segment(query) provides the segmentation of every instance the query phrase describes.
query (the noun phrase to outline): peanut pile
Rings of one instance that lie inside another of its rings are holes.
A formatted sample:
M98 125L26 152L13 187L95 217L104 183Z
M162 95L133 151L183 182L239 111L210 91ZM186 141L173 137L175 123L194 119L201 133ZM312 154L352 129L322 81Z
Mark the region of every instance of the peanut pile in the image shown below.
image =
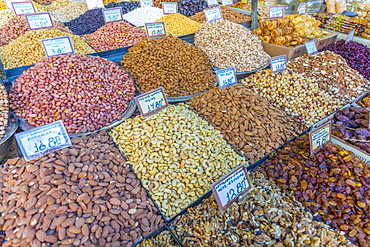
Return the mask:
M0 141L6 133L6 129L8 124L9 112L9 104L8 95L5 87L1 82L0 85Z

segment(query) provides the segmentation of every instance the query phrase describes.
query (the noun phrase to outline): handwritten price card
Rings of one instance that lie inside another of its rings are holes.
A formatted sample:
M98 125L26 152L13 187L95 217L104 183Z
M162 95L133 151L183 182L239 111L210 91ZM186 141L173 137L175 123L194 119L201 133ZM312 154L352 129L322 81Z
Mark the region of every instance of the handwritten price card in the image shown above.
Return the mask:
M51 18L50 13L37 13L33 14L26 14L25 17L27 21L29 28L32 30L40 29L45 28L53 28L54 26Z
M320 150L324 145L326 143L331 141L331 121L329 121L329 122L318 128L314 130L313 130L309 133L310 143L310 148L311 154L313 154Z
M222 213L241 195L249 191L252 187L246 170L244 164L243 164L220 179L211 186L217 202Z
M63 37L59 37L47 39L42 39L41 41L44 48L45 53L47 57L57 56L63 54L73 54L75 53L73 47L71 39L68 35Z
M28 2L12 2L12 7L15 14L18 15L31 14L36 12L32 2L30 1L26 1Z
M135 101L138 107L141 114L142 118L152 115L165 108L168 107L168 102L163 87L160 87L156 89L146 93L140 95L136 97L135 96Z
M204 13L206 17L207 22L209 23L223 18L222 15L221 8L219 7L213 7L215 8L206 9L205 8Z
M162 37L166 37L166 34L165 25L163 21L159 21L161 22L146 23L145 26L147 37L149 39L157 38Z
M220 89L222 89L226 88L235 84L237 84L237 80L234 66L230 68L225 69L217 71L216 70L216 74L218 82Z
M214 6L219 4L217 0L207 0L208 7Z
M286 55L282 55L280 56L271 57L270 60L270 66L273 73L281 72L282 71L286 70L287 66L287 60Z
M103 16L105 23L116 22L124 20L123 19L123 15L121 6L116 8L102 9L103 15Z
M18 133L15 135L17 142L26 161L29 161L48 154L67 147L71 146L71 142L61 119L55 122L26 131Z
M299 11L299 15L305 15L306 13L306 4L304 3L300 3L298 11Z
M308 55L312 55L318 52L316 44L316 41L314 40L310 40L312 41L305 42L305 44Z
M88 9L103 8L104 8L104 5L102 0L86 0L86 2Z
M141 7L148 6L153 6L154 4L153 5L153 0L140 0L140 3Z
M233 0L222 0L222 5L227 6L228 5L232 5L233 4Z
M165 15L178 13L178 7L176 2L162 2L162 3L163 14Z
M284 16L284 6L272 6L270 7L269 8L269 16L268 14L269 19L274 19L283 18Z
M15 2L19 2L19 0L4 0L7 7L7 8L12 10L13 8L12 7L12 3Z
M347 43L353 40L355 33L356 29L352 29L349 33L347 37L346 42Z

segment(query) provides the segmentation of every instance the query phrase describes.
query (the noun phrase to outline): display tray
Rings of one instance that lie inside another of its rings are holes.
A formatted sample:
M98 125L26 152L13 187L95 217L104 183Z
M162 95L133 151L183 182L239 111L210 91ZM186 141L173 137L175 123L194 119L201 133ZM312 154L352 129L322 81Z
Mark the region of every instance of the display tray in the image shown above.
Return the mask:
M0 162L4 159L7 154L8 153L13 141L14 137L14 135L19 126L19 121L15 114L11 112L9 112L9 117L8 126L7 126L5 135L3 137L0 141Z

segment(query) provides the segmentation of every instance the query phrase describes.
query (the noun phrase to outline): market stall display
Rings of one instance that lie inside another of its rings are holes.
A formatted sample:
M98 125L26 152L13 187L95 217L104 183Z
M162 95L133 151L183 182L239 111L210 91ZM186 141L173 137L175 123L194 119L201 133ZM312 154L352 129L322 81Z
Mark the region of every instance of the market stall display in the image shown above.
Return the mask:
M236 23L240 23L244 22L251 21L251 18L247 15L237 12L227 7L220 5L215 5L217 6L208 7L207 9L216 7L220 7L223 19ZM206 22L206 18L204 12L205 11L202 11L195 14L189 18L197 22L202 23Z
M122 13L125 14L134 10L135 9L140 8L140 2L138 1L133 1L127 2L123 1L125 2L111 2L105 5L105 8L112 8L121 7L122 9Z
M207 8L207 2L202 0L180 0L176 3L178 3L178 13L179 13L188 17L192 16L197 13Z
M73 31L74 34L82 36L82 35L89 34L94 32L99 28L105 25L103 14L101 9L92 9L87 11L78 17L77 18L65 23L65 25L70 28L69 29Z
M163 11L162 9L150 6L146 6L138 8L137 8L123 15L123 19L128 22L135 26L140 27L144 26L146 22L147 23L153 22L157 20L164 16Z
M134 87L133 82L128 76L126 72L109 60L98 57L90 57L82 55L64 55L45 59L40 61L21 74L13 84L10 95L10 102L11 108L18 117L27 119L28 123L34 126L41 126L58 120L62 120L68 133L81 133L97 130L110 124L115 120L119 120L129 105L134 96Z
M163 38L149 39L143 39L133 47L128 50L127 54L125 54L121 63L123 67L135 81L135 85L139 92L147 92L157 88L163 86L168 97L175 97L193 95L204 91L213 87L216 78L212 71L212 67L206 55L200 50L180 39L172 36L168 36Z
M89 10L85 1L78 1L74 2L71 2L67 5L51 12L53 16L55 16L59 21L64 22L69 22L77 18Z
M9 105L8 94L5 87L1 82L0 85L0 140L3 138L6 133L7 125L8 127L9 111Z
M126 154L135 172L142 182L144 187L150 191L152 197L166 218L171 218L204 194L210 189L210 185L225 174L244 162L244 158L238 155L230 145L222 138L222 134L211 126L183 104L172 105L156 114L143 119L140 115L125 121L120 125L112 129L110 134L121 151Z
M102 131L86 137L77 137L72 139L72 146L27 163L23 158L9 159L0 170L0 182L2 186L1 194L0 211L4 216L1 223L6 234L6 241L2 246L39 246L43 245L96 246L105 246L109 244L113 246L131 246L164 224L164 220L138 179L125 161L125 157L121 155L109 136L106 132Z
M191 99L187 102L193 110L210 123L216 129L220 130L224 138L252 163L254 163L280 146L304 131L305 127L281 110L277 109L264 99L254 92L239 84L221 90L218 88L212 89Z
M340 233L329 229L328 225L315 221L310 213L306 212L303 206L293 198L283 193L274 183L266 179L261 173L255 172L250 173L251 181L254 187L251 191L236 202L233 203L227 211L223 214L219 211L217 204L213 196L205 200L198 206L188 209L187 213L179 217L172 225L178 237L184 246L194 247L215 246L221 247L228 246L316 246L354 246Z
M223 19L208 23L203 23L195 35L195 45L201 49L209 58L214 66L221 68L235 67L236 72L246 72L256 70L268 65L270 56L264 51L260 38L247 28L238 24Z
M166 33L171 35L175 37L183 36L191 34L193 34L197 31L200 26L201 25L197 22L192 20L183 15L176 13L177 14L172 14L166 15L156 21L162 21L165 23Z

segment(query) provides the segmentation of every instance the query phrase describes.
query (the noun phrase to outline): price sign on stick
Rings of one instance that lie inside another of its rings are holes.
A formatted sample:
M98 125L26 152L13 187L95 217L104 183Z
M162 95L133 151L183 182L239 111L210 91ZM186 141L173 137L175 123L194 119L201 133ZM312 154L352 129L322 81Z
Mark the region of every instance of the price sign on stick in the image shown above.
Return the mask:
M16 15L21 15L34 13L36 12L32 2L30 1L26 1L28 2L11 2L13 10Z
M312 41L305 42L305 44L308 55L312 55L318 52L316 44L316 41L314 40L310 40Z
M228 5L232 5L233 4L233 0L222 0L222 5L227 6Z
M235 84L237 84L237 81L235 69L234 67L216 71L216 74L218 82L220 89L222 89L226 88Z
M284 6L272 6L270 7L269 8L269 16L268 14L269 19L274 19L283 18L284 16Z
M56 151L67 147L71 146L71 142L61 119L55 122L26 131L18 133L15 135L17 142L26 161L29 161Z
M148 6L153 6L154 4L153 5L153 0L140 0L140 3L141 7Z
M162 37L166 37L166 32L165 25L163 21L159 21L161 22L145 23L145 28L148 40L149 39L150 39Z
M73 47L71 39L68 35L63 37L59 37L47 39L43 39L41 40L45 53L47 57L57 56L63 54L73 54L75 53Z
M306 4L304 3L300 3L299 8L299 15L303 15L306 14Z
M287 60L286 55L282 55L278 56L272 57L270 59L270 66L273 73L275 73L283 71L287 69Z
M34 14L26 14L25 17L29 27L32 30L40 29L45 28L53 28L54 26L51 18L50 13L36 13Z
M221 8L219 7L213 7L215 8L206 9L205 8L204 13L206 17L207 22L209 23L223 18L222 15Z
M135 98L136 105L137 105L141 114L142 118L144 118L158 112L159 111L167 107L168 107L168 102L163 87L160 87L156 89L146 93L140 95L136 97Z
M208 7L214 6L219 4L217 0L207 0Z
M105 23L107 23L121 21L123 20L123 15L121 6L116 8L102 9L103 15L103 16Z
M352 41L354 37L356 29L352 29L349 33L346 40L346 43Z
M163 2L162 4L163 14L165 15L178 13L178 7L176 2Z
M326 143L331 141L331 121L329 121L329 122L318 128L311 131L310 131L309 135L310 141L310 148L311 154L313 154L320 150L323 146Z
M228 174L224 176L216 182L212 184L212 190L215 196L216 200L221 212L223 212L241 195L249 191L252 187L244 164L241 165L234 170Z

